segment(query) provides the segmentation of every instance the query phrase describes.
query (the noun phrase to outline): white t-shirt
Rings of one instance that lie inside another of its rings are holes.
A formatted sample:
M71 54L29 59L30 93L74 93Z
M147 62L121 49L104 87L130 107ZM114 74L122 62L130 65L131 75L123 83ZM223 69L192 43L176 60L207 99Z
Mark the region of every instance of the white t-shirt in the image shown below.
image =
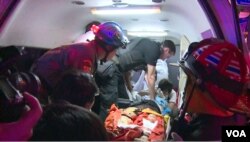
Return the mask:
M168 66L166 62L166 60L159 59L157 60L156 69L157 75L157 79L155 83L155 87L157 87L160 80L163 79L168 79ZM147 82L145 79L145 71L142 71L140 76L136 83L135 82L134 90L139 92L139 91L143 90L147 90L148 89Z
M176 103L177 96L176 92L172 89L170 95L169 103L170 102Z
M142 70L139 78L135 84L134 85L133 90L139 92L142 90L146 90L143 88L146 88L144 87L148 85L144 83L146 83L145 80L145 72L146 71Z
M167 66L166 60L158 59L157 62L156 67L157 77L157 81L156 79L155 85L157 86L160 80L164 79L168 79L169 77L168 68L168 64Z
M79 35L81 36L77 38L74 42L75 43L88 42L94 39L95 37L94 33L91 31L89 31L85 33L81 35Z

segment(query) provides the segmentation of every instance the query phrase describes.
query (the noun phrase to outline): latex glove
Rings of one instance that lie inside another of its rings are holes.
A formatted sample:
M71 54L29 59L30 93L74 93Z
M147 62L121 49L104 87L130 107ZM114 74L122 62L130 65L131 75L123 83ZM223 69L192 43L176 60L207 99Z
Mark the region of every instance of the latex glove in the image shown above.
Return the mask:
M138 93L137 91L132 91L131 93L133 100L133 101L140 102L141 101L141 97Z
M40 118L42 114L42 108L38 100L33 96L26 92L23 95L27 106L25 110L18 121L14 122L4 123L0 123L0 141L25 141L29 139L32 135L32 130Z

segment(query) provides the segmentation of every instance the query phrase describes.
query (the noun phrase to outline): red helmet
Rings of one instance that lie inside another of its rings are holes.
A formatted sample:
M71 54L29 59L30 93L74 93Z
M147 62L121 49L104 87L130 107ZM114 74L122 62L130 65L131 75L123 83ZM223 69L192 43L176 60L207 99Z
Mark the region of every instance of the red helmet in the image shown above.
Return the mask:
M191 47L193 48L189 54L181 62L180 60L180 65L186 74L191 74L201 81L199 81L199 86L209 92L210 95L216 103L224 108L228 109L236 104L241 97L243 93L244 85L245 85L248 72L244 58L242 53L239 49L229 42L212 38L214 39L205 39L198 43L196 47Z

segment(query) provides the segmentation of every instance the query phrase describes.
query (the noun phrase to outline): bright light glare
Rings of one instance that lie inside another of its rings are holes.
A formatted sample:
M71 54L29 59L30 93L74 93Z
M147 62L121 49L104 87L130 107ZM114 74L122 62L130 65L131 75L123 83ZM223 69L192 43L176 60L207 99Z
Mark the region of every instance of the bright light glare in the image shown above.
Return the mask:
M152 37L159 37L166 36L169 34L165 31L128 31L127 34L132 36L145 37L151 36Z
M139 14L154 14L159 13L161 12L160 8L156 7L151 7L149 8L137 8L139 9L131 8L122 8L116 9L118 8L114 9L92 9L91 12L92 14L99 15L127 15L136 14L134 15Z

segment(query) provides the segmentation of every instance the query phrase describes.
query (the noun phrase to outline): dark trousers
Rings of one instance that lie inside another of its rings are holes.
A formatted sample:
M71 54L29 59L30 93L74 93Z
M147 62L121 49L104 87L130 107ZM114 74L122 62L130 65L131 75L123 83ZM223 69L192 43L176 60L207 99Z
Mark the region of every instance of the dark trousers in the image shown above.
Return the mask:
M108 111L112 104L117 104L117 99L120 98L125 98L127 99L128 97L125 86L125 84L122 73L121 73L117 67L118 66L113 66L115 69L115 71L107 76L102 76L102 74L96 74L95 77L96 82L99 88L100 93L99 100L96 101L93 111L97 113L101 118L104 121L106 118L108 114Z

